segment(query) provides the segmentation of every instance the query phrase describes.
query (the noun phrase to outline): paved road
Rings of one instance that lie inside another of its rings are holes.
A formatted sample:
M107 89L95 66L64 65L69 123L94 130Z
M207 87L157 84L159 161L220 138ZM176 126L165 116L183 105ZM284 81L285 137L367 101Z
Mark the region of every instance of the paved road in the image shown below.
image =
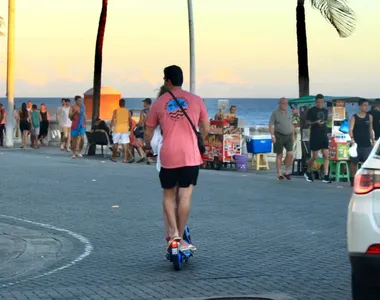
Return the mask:
M275 300L296 299L350 299L350 270L346 252L345 238L346 210L350 193L350 187L335 184L307 183L299 178L287 183L276 181L271 173L242 173L205 170L201 172L199 185L195 191L190 226L193 239L199 250L181 272L175 272L165 257L164 237L161 213L161 193L156 171L153 166L116 164L100 159L71 160L68 156L55 149L42 149L38 151L0 150L1 175L0 184L1 215L0 223L37 232L44 236L56 235L56 240L64 240L58 259L32 271L18 273L11 277L0 275L0 298L11 299L173 299L231 295L265 295Z

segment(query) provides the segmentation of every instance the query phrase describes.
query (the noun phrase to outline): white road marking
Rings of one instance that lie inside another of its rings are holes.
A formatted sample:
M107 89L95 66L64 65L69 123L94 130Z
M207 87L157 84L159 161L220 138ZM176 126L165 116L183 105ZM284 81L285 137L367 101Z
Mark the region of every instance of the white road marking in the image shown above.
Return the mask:
M41 223L32 221L11 216L5 215L0 214L0 218L9 219L18 221L38 226L48 229L60 232L65 233L80 241L80 242L84 244L84 252L74 260L67 264L58 268L52 270L48 272L25 279L20 280L13 282L0 285L0 287L5 287L10 286L24 282L30 280L37 279L43 277L48 276L72 266L77 263L81 261L92 253L93 247L90 241L85 237L81 235L66 229L59 228L49 224Z

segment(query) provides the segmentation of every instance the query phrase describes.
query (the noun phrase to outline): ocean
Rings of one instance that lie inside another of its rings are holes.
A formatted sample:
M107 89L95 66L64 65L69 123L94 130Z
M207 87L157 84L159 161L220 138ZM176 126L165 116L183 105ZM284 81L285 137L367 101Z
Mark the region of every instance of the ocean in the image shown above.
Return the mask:
M237 117L244 119L246 125L267 125L272 111L276 108L279 99L267 98L204 98L207 107L210 119L214 117L218 110L218 100L222 99L229 100L229 104L237 106ZM60 104L61 98L56 97L46 98L36 98L16 97L15 102L16 108L19 108L23 102L31 101L38 106L43 103L45 103L49 111L52 115ZM141 102L145 97L139 98L124 98L126 101L126 106L130 109L139 109L143 107ZM350 116L356 111L355 106L351 105L347 105L347 110ZM0 98L0 103L4 104L5 108L7 108L7 98Z

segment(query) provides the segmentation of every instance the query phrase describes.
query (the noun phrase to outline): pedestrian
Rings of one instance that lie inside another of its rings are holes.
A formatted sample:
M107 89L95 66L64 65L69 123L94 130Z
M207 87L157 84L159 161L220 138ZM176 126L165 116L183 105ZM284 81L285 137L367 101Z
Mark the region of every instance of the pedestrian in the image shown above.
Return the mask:
M41 145L44 145L44 140L47 136L50 122L50 115L46 108L46 106L43 102L40 107L41 122L40 127L40 133L38 138L39 138Z
M61 106L58 107L55 115L56 119L56 122L59 124L61 137L60 140L60 146L61 150L64 150L63 146L64 144L64 134L62 124L62 120L63 106L64 108L66 104L66 100L67 99L63 98L61 100Z
M291 180L290 167L291 169L293 158L293 145L295 138L295 134L294 127L292 121L292 114L288 110L288 100L284 97L279 100L279 107L272 113L269 124L269 131L271 135L273 146L273 150L276 155L276 159L277 179L280 180L285 180L283 179ZM281 169L282 163L283 153L284 147L286 151L285 164L285 172L283 175Z
M37 105L33 104L32 106L32 110L30 111L31 125L31 135L32 147L35 149L39 148L38 147L38 137L40 133L40 125L42 118L41 120L41 115L39 111L37 109Z
M182 89L183 81L183 75L182 70L179 66L172 65L164 69L164 82L169 91L157 99L153 104L148 114L144 137L147 149L151 149L150 143L156 127L161 126L163 138L160 154L161 169L159 175L160 180L163 191L163 205L171 231L168 246L175 240L180 242L180 250L195 250L194 246L189 244L182 240L183 233L188 220L190 210L193 188L197 183L200 165L203 163L198 145L198 139L191 125L198 127L203 138L208 134L209 128L209 124L207 110L203 101L200 97Z
M149 159L147 159L144 149L144 137L145 125L148 113L152 103L152 100L149 98L147 98L142 101L143 105L143 108L140 114L140 117L135 129L134 134L135 132L137 150L139 154L140 158L137 162L138 163L145 162L146 160L149 165Z
M352 187L354 183L354 177L357 171L358 163L366 161L370 154L374 145L373 119L372 115L368 113L369 101L365 99L360 99L358 103L359 107L359 111L351 117L350 124L350 129L349 133L351 137L351 144L357 144L357 156L350 159L350 180Z
M372 116L373 121L372 121L374 133L375 133L375 138L376 142L379 138L380 136L380 103L376 102L378 103L373 104L371 108L371 112L370 113Z
M70 108L69 117L72 122L71 129L72 144L71 147L72 155L72 159L75 159L77 157L83 157L82 153L84 142L84 136L86 132L86 127L85 108L82 102L82 96L75 96L75 104Z
M319 151L321 151L323 156L323 166L324 172L323 183L331 183L329 176L329 161L328 157L329 147L329 143L327 125L326 123L328 119L328 110L324 106L324 96L321 94L317 94L315 100L315 106L308 110L306 119L307 125L310 125L310 149L312 153L311 159L308 162L307 171L304 175L308 182L312 182L311 170L314 163L318 158Z
M69 117L70 107L70 99L65 99L63 108L62 106L61 109L61 116L60 121L61 135L62 135L61 139L61 143L60 147L62 151L66 149L67 153L71 151L70 147L71 137L71 128L72 122Z
M6 112L4 107L2 103L0 103L0 147L3 147L3 143L5 130L6 120Z
M20 109L18 114L19 124L21 134L22 138L21 144L21 148L25 150L27 149L26 147L27 141L27 137L30 132L30 112L28 111L26 103L22 103L21 109Z
M128 110L125 106L125 100L120 98L119 103L119 108L114 111L111 120L110 127L112 131L113 147L113 154L111 158L112 162L117 162L117 158L118 148L119 144L121 144L123 149L124 157L123 163L128 163L132 162L132 156L129 145L130 141L130 131L132 127L131 116ZM115 128L112 130L113 126Z

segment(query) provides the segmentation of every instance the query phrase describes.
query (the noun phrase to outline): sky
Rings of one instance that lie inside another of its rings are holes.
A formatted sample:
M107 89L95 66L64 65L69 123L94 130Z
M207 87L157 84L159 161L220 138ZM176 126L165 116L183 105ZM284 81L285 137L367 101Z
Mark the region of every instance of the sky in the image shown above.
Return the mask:
M298 97L295 0L273 0L269 1L255 0L193 0L195 36L196 76L196 93L203 97L228 98ZM83 93L92 86L95 44L102 0L16 0L16 39L15 74L16 80L15 97L69 97ZM153 97L162 83L163 67L174 64L183 67L185 79L184 88L189 89L189 44L186 0L109 0L108 14L103 51L103 70L102 85L111 86L122 93L122 97ZM310 93L343 96L380 97L379 85L380 71L379 39L380 21L377 14L380 9L380 0L351 0L349 4L357 14L357 28L351 37L342 39L331 25L306 1L306 17L309 55ZM6 60L6 38L0 36L0 96L5 96ZM0 0L0 16L7 20L7 0Z

